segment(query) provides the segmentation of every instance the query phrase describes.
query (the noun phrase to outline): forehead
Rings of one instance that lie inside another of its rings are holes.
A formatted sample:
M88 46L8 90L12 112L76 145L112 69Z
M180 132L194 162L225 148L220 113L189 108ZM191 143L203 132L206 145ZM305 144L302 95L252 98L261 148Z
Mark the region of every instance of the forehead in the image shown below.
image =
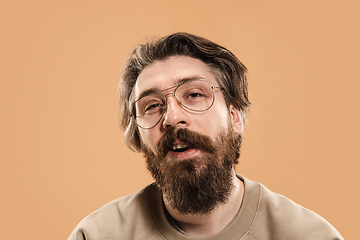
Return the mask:
M134 91L135 99L137 99L140 94L145 91L151 89L158 91L177 85L180 80L187 78L203 78L210 82L213 85L217 85L215 77L211 70L209 66L200 60L185 56L174 56L164 60L158 61L144 68L144 69L138 77L135 86Z

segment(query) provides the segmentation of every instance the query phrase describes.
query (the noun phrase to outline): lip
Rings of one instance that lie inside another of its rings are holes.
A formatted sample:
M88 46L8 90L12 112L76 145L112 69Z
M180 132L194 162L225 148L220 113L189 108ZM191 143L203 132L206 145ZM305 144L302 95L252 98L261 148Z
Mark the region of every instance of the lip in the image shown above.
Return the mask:
M187 159L196 156L199 151L199 149L193 148L190 149L186 151L182 152L169 151L168 154L173 158L177 160Z

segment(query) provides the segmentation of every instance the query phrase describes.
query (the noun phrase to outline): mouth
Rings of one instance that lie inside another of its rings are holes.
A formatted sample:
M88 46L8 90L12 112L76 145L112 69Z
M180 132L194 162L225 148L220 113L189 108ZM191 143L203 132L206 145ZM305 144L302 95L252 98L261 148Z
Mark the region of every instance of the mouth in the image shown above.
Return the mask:
M175 159L181 160L182 159L187 159L193 157L194 155L198 150L195 145L191 144L187 144L183 142L177 141L171 145L168 149L168 153Z
M179 160L183 159L187 159L195 157L201 152L212 153L214 152L212 148L212 142L210 138L204 135L191 131L186 128L182 128L178 129L173 128L166 132L157 144L156 149L156 153L159 158L164 158L168 155L168 157Z
M171 151L176 152L184 152L192 148L192 147L186 144L182 143L180 144L174 144L171 149Z

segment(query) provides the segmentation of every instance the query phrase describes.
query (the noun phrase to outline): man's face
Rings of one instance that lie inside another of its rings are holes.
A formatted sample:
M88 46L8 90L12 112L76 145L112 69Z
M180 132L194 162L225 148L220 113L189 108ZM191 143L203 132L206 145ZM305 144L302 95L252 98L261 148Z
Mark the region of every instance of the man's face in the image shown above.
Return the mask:
M212 107L206 111L196 113L182 108L170 94L167 98L167 110L159 123L153 128L147 130L139 128L142 145L141 150L147 161L147 166L162 190L163 195L172 207L182 213L207 213L219 204L225 202L231 191L234 174L233 166L237 159L237 143L234 133L240 134L242 129L240 113L231 106L229 111L220 90L215 93L215 101ZM214 86L218 85L208 66L201 61L188 57L175 56L163 61L159 61L145 68L139 76L135 89L135 95L136 99L144 92L150 89L158 91L172 87L180 80L187 78L204 78ZM165 95L173 90L161 92Z
M223 129L227 130L231 123L236 134L241 134L242 128L240 118L240 113L236 110L230 107L230 115L223 96L220 90L215 90L215 101L212 107L208 110L204 112L192 112L181 107L170 94L167 98L167 108L166 112L159 123L152 129L146 130L139 128L140 137L143 144L147 146L151 151L156 151L156 146L162 136L171 128L186 128L192 131L200 133L208 136L214 141ZM200 60L184 56L174 56L162 61L157 61L153 64L146 67L138 77L135 87L135 100L145 91L151 89L156 89L160 91L174 86L183 79L197 77L205 79L213 86L218 86L214 75L209 67ZM201 155L201 152L193 148L183 152L175 152L171 151L165 156L167 160L179 161ZM177 140L178 147L183 143ZM162 92L164 95L168 92ZM169 92L172 92L172 88Z

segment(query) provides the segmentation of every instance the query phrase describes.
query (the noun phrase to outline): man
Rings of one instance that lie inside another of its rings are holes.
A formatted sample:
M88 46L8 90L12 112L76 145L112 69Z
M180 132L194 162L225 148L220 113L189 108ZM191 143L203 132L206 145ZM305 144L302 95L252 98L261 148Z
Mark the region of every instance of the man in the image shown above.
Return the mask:
M235 173L235 165L238 161L246 110L250 104L248 98L246 68L230 51L206 39L186 33L176 33L137 47L133 52L125 65L120 83L121 123L125 133L125 142L132 149L141 153L146 160L147 166L156 182L136 193L113 201L86 217L75 229L69 238L71 240L90 239L139 239L143 240L162 239L227 239L287 239L343 239L339 233L325 220L318 215L269 190L259 183L253 182Z

